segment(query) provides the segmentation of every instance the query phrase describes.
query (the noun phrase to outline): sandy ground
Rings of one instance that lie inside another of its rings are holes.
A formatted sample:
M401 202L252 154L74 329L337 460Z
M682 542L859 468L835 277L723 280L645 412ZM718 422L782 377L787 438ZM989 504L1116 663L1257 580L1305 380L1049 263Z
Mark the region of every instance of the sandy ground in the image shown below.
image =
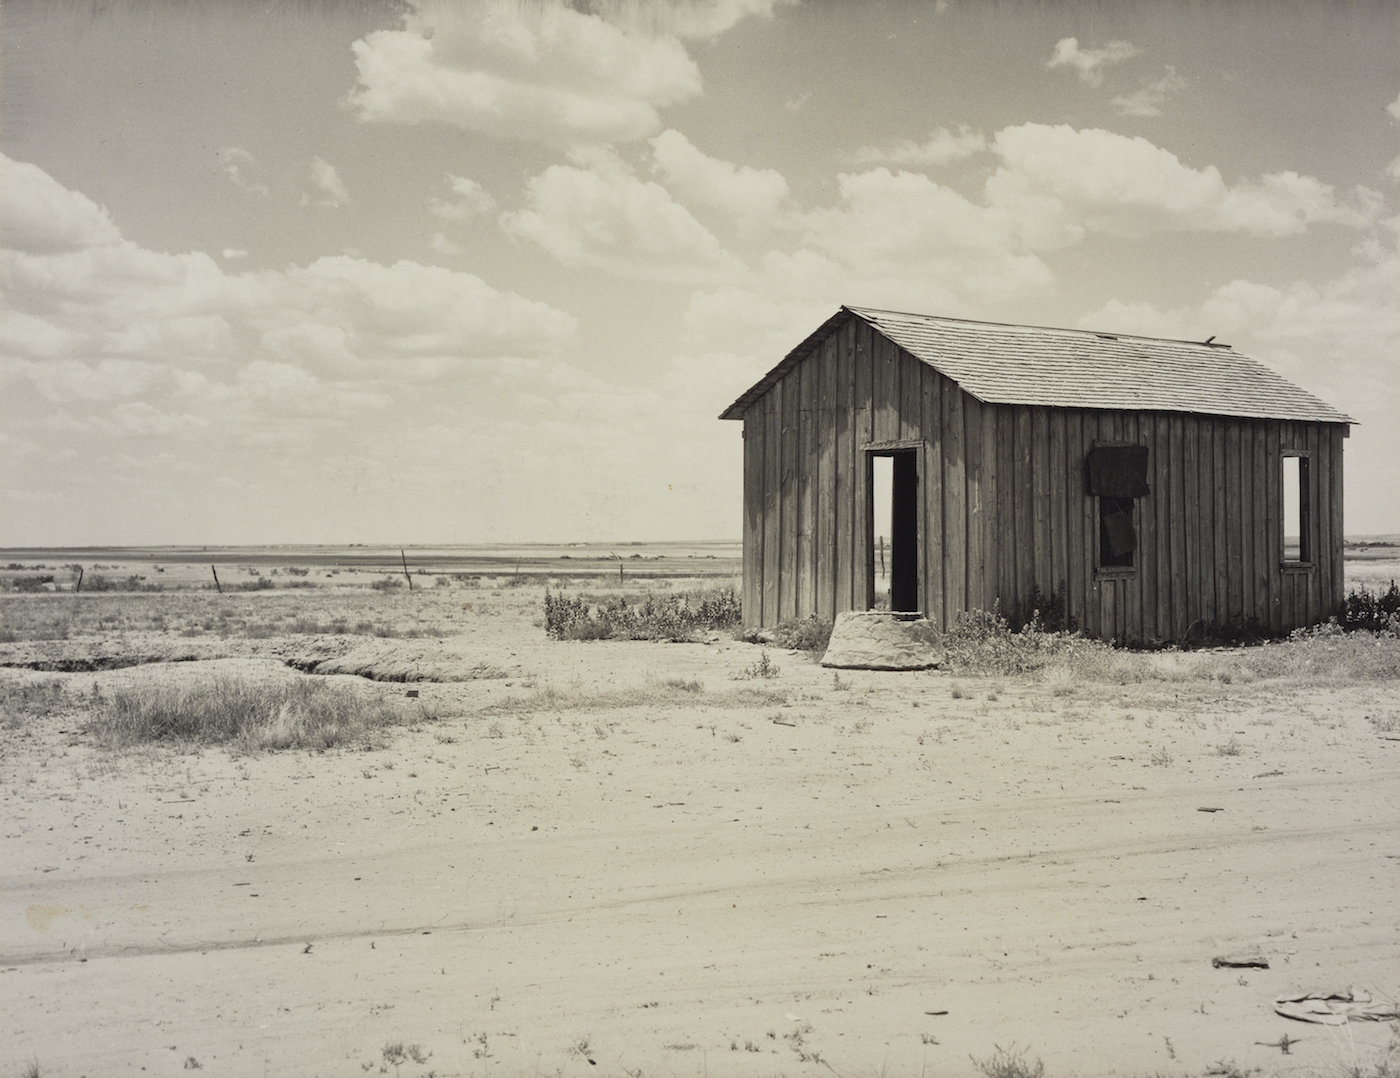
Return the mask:
M1043 1059L1047 1075L1201 1075L1225 1061L1257 1074L1340 1074L1347 1063L1373 1061L1392 1034L1386 1024L1354 1023L1337 1031L1275 1016L1271 1001L1287 991L1354 986L1392 997L1400 986L1400 744L1370 720L1400 712L1396 683L1206 682L1189 678L1120 685L952 677L942 672L833 674L790 652L771 651L778 677L742 680L759 653L744 643L550 643L532 622L538 609L514 600L440 646L498 667L507 677L416 686L429 720L398 732L385 750L233 756L223 750L106 752L80 733L80 709L4 734L0 773L0 1073L54 1076L202 1073L224 1075L970 1075L1001 1046ZM74 697L123 684L233 672L267 678L306 677L269 655L64 674L1 670L6 679L60 678ZM1214 968L1215 955L1260 952L1270 968ZM357 691L403 697L409 687L334 675ZM703 682L698 694L663 687L675 678ZM621 707L620 690L637 690L644 703Z

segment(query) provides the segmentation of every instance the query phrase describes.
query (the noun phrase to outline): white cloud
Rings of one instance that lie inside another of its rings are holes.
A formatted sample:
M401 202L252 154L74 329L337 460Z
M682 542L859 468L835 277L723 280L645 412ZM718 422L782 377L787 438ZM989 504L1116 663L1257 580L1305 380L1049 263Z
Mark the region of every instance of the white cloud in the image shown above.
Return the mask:
M1333 222L1360 228L1369 223L1365 213L1339 203L1331 186L1293 172L1266 175L1257 181L1227 185L1214 165L1196 170L1182 163L1176 155L1140 137L1131 138L1096 129L1077 130L1064 125L1027 124L1003 129L994 138L994 149L1004 163L986 182L987 203L1010 211L1034 247L1076 242L1085 230L1132 238L1176 230L1239 231L1263 238L1300 234L1315 222Z
M350 195L348 190L335 167L320 157L314 157L310 164L310 177L312 181L322 193L324 197L312 200L309 196L303 196L302 203L325 208L336 208L350 202Z
M784 177L775 170L739 166L708 156L693 146L684 135L674 130L668 130L651 140L655 168L664 175L669 187L685 199L714 207L751 226L771 222L787 210L790 199L788 186Z
M1122 115L1153 117L1161 116L1161 107L1168 96L1186 87L1187 83L1185 79L1177 75L1174 66L1168 65L1163 78L1145 85L1132 94L1115 97L1112 103Z
M246 249L224 248L222 252L222 257L227 260L233 260L247 257L248 253Z
M134 395L211 390L211 382L253 362L296 363L306 371L337 371L342 378L393 378L409 366L419 373L449 370L474 357L548 355L575 333L575 319L542 303L495 289L474 276L404 260L389 266L345 256L323 257L303 267L231 274L203 253L176 255L148 251L124 239L108 217L81 194L65 190L41 170L0 158L5 248L0 249L0 272L7 282L0 333L0 354L9 375L27 382L49 400L111 400Z
M119 232L107 211L85 196L69 191L35 165L13 160L0 153L0 220L3 224L3 244L11 249L36 254L70 252L112 243L119 238Z
M731 277L744 271L741 262L723 248L717 239L659 184L638 179L616 153L607 149L570 151L570 166L556 165L527 181L528 208L502 214L501 223L508 234L534 242L565 266L601 268L617 274L661 281L698 283Z
M771 18L775 4L795 4L798 0L601 0L593 5L604 18L635 33L706 39L715 38L747 17Z
M1128 42L1120 40L1111 41L1107 45L1097 49L1080 50L1077 38L1067 37L1058 41L1051 59L1047 62L1046 67L1051 69L1061 66L1073 67L1082 81L1092 86L1098 86L1104 77L1101 68L1123 62L1140 54L1142 50Z
M598 16L548 0L537 4L427 4L405 16L405 29L376 31L353 45L360 82L348 99L362 120L408 123L441 122L500 137L532 139L560 145L637 140L660 128L658 109L694 98L702 90L699 69L676 37L629 33Z
M1386 110L1395 120L1400 120L1400 96L1397 96L1396 100L1386 106Z
M1386 175L1393 179L1400 180L1400 156L1396 156L1388 165L1386 171Z
M436 232L430 237L429 246L435 252L445 256L454 257L463 255L467 253L467 247L450 239L442 232Z
M250 180L244 174L244 170L254 165L254 157L250 152L238 147L224 147L219 150L219 156L224 172L235 185L246 192L264 197L270 197L270 189L264 184Z
M481 185L470 179L448 174L448 181L456 197L451 201L434 198L429 201L429 210L444 220L452 222L462 222L495 212L497 205L496 201Z
M1113 300L1078 320L1082 328L1201 340L1211 336L1271 365L1284 376L1360 421L1346 447L1347 489L1365 490L1363 519L1347 518L1348 534L1391 528L1400 510L1400 488L1394 481L1395 461L1400 455L1400 431L1392 419L1400 408L1400 308L1394 301L1400 293L1400 253L1369 240L1358 249L1361 262L1322 284L1301 279L1283 287L1236 279L1218 288L1199 304L1166 310L1150 302Z
M930 165L945 165L985 150L987 146L985 135L962 126L956 135L945 128L936 128L928 139L921 143L907 139L901 140L887 149L871 146L862 147L851 156L856 164Z

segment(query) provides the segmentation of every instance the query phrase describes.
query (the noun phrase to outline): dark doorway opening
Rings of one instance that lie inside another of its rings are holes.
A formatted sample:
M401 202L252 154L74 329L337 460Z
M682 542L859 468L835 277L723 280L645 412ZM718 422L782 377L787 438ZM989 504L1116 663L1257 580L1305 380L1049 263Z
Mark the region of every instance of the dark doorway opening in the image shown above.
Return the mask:
M911 612L919 610L919 535L918 453L916 449L870 452L868 464L872 495L872 512L870 516L870 564L868 568L869 593L873 605L886 585L889 595L889 608L894 611Z

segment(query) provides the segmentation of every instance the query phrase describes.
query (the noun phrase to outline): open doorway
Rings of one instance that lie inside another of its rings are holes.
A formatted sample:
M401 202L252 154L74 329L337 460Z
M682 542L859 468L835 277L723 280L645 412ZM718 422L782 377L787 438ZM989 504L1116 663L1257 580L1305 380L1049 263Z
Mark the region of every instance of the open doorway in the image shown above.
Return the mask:
M868 570L870 602L875 608L888 604L892 611L910 612L919 610L918 537L919 503L917 449L870 452L867 459L870 488L872 493L868 532L870 559Z

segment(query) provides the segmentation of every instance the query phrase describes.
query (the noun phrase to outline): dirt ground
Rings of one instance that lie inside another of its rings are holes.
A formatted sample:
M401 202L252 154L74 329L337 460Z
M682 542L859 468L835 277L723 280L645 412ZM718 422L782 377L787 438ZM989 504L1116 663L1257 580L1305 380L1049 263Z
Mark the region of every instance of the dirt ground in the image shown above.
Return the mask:
M705 643L549 642L540 628L541 588L415 591L425 623L449 626L431 645L494 676L408 685L331 675L355 691L403 699L425 716L380 749L234 755L222 749L107 751L82 732L84 696L150 681L225 675L301 679L270 640L206 642L203 660L71 673L0 669L7 683L61 680L72 707L2 732L0 765L0 1074L159 1075L198 1069L209 1076L834 1075L979 1075L997 1053L1043 1059L1046 1075L1344 1074L1351 1064L1374 1068L1394 1033L1384 1022L1325 1028L1276 1016L1272 1000L1291 991L1355 987L1392 999L1400 986L1400 693L1394 680L1340 681L1317 669L1286 678L1231 677L1211 654L1141 656L1141 681L828 671L798 653L769 649L776 677L753 677L760 649L722 636ZM199 642L140 622L136 603L125 603L135 629L101 638L117 651ZM1255 953L1269 968L1215 967L1213 957ZM364 592L365 611L392 598ZM45 645L93 650L91 639Z

